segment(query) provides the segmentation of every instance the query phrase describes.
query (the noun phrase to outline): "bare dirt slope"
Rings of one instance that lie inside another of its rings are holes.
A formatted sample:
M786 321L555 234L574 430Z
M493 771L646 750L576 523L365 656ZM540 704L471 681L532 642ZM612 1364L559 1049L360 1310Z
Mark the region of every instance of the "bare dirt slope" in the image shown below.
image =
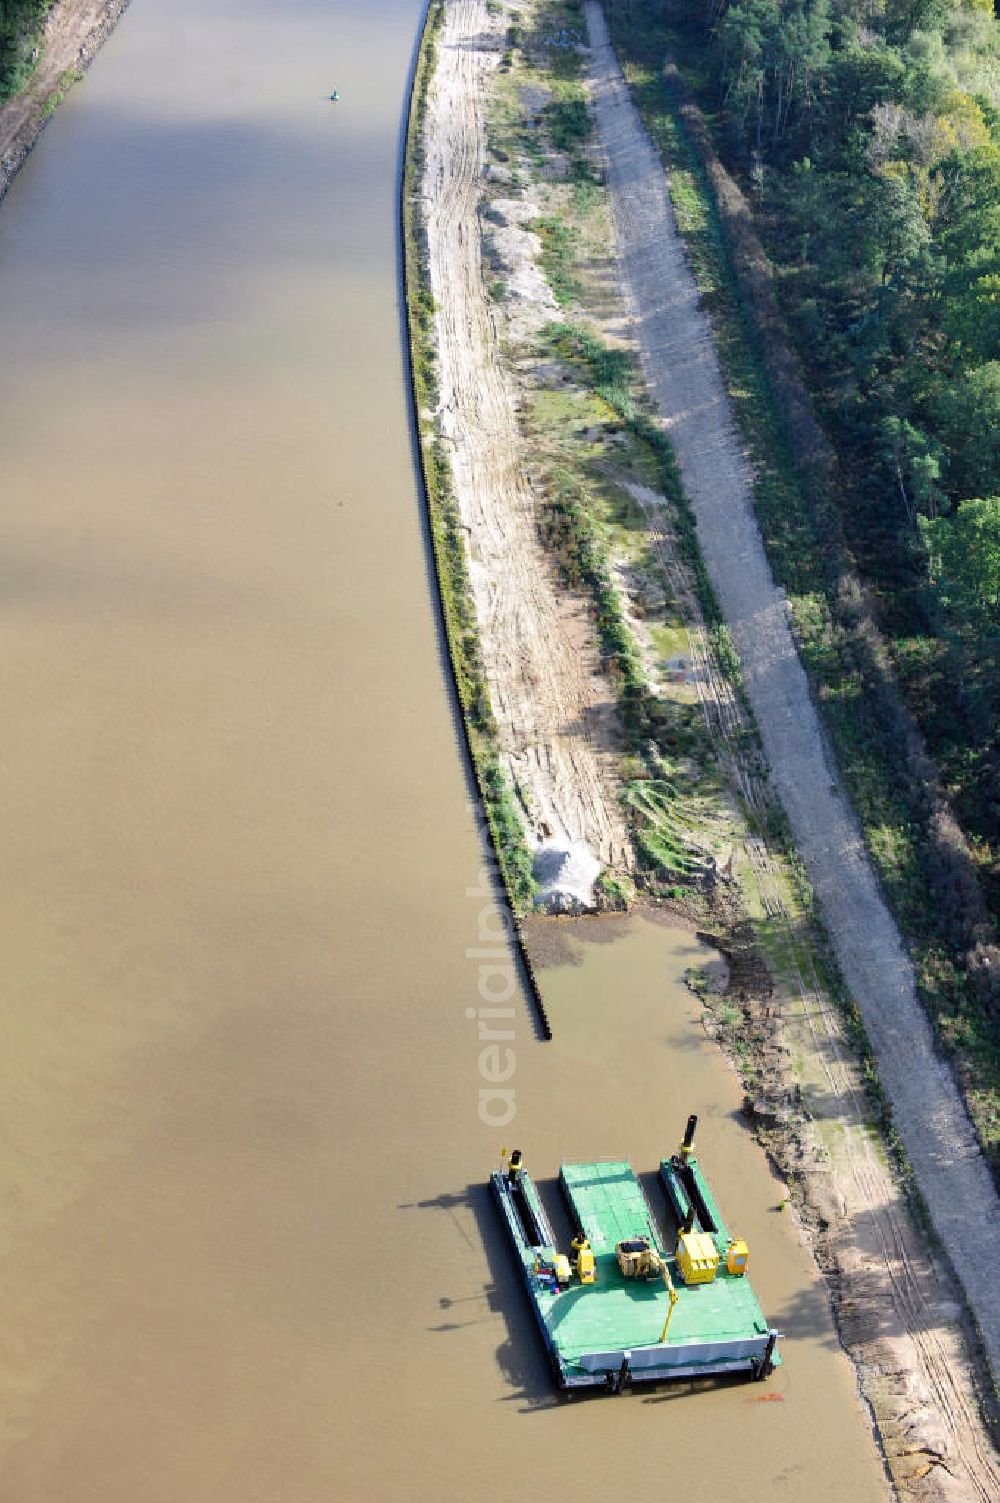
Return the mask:
M913 971L874 877L852 812L840 791L788 624L782 595L774 586L754 516L751 477L734 425L711 336L674 222L661 163L632 105L609 41L601 8L590 0L586 12L592 46L592 83L596 117L605 152L621 258L647 377L672 438L697 520L700 545L717 596L740 653L746 689L762 735L773 778L826 920L845 980L861 1008L897 1125L934 1223L963 1281L995 1375L1000 1373L1000 1290L982 1253L1000 1234L1000 1206L952 1077L934 1052L930 1031L915 992ZM904 1252L890 1246L886 1257L897 1266ZM918 1305L912 1317L916 1329L925 1321Z
M586 604L558 586L537 535L538 498L520 465L516 390L502 363L497 328L485 288L477 212L486 157L485 98L489 78L499 61L505 27L503 16L491 15L484 0L455 0L446 6L438 43L439 57L426 117L425 218L431 281L435 298L439 357L440 421L468 539L468 553L484 657L501 751L527 815L530 843L566 848L582 843L607 867L627 871L632 860L613 771L614 731L613 694L602 673Z
M129 0L58 0L47 18L41 58L27 88L0 108L0 199L4 195L12 179L24 161L46 121L46 105L59 92L65 73L88 65L127 7Z

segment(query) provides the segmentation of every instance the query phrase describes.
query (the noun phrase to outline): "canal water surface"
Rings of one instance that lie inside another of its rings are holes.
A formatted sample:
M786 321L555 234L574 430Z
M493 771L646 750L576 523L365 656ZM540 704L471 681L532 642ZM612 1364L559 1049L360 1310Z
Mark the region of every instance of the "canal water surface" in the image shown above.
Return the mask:
M0 1051L0 1474L10 1503L329 1503L330 1499L482 1500L524 1491L549 1500L663 1496L675 1486L703 1500L879 1499L882 1469L807 1253L736 1113L739 1093L678 979L699 952L688 936L641 921L560 930L561 963L542 970L556 1041L538 1042L519 989L513 997L513 1125L494 1129L480 1117L479 988L504 996L508 961L466 952L494 948L489 899L477 894L482 856L442 664L410 448L399 334L395 223L398 132L420 0L134 0L118 31L57 116L0 210L0 707L4 1045ZM529 1315L482 1185L504 1140L545 1180L564 1156L628 1156L643 1171L674 1145L689 1110L701 1112L701 1149L728 1216L750 1243L754 1277L769 1314L787 1332L785 1365L769 1384L554 1403Z

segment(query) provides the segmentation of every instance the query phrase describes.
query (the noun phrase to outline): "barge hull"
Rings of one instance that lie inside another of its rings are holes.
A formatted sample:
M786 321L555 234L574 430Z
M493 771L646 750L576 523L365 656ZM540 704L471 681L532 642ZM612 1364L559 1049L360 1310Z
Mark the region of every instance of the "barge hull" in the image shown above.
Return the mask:
M742 1374L749 1378L765 1378L778 1359L775 1353L777 1334L767 1326L748 1280L721 1275L712 1286L689 1289L681 1285L668 1340L661 1337L670 1304L664 1282L625 1280L617 1264L616 1242L644 1235L673 1268L649 1206L629 1163L563 1164L559 1179L577 1233L589 1239L597 1264L597 1284L585 1287L574 1281L558 1290L538 1274L539 1263L548 1263L557 1251L549 1222L530 1176L522 1169L513 1181L502 1171L491 1175L491 1182L558 1385L567 1389L603 1387L617 1392L625 1382L658 1382L685 1378Z

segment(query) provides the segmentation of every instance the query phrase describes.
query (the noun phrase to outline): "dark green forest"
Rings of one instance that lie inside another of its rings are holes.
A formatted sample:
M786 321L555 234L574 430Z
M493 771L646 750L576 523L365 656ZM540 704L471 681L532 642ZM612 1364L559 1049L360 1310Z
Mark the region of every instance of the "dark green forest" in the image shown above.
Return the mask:
M996 851L1000 827L1000 150L1000 51L992 5L932 0L889 0L885 8L824 0L790 4L753 0L708 17L715 86L758 185L771 253L780 259L793 327L845 465L851 493L845 498L851 544L867 576L876 582L902 671L968 829Z
M1000 902L1000 302L1000 36L990 0L680 0L647 8L672 11L686 39L685 56L718 120L723 151L751 196L768 252L779 270L782 307L840 462L842 519L852 552L877 595L881 625L892 642L897 672L942 770L962 825L975 843L994 912Z
M0 0L0 103L25 85L33 69L42 26L45 16L52 4L52 0Z

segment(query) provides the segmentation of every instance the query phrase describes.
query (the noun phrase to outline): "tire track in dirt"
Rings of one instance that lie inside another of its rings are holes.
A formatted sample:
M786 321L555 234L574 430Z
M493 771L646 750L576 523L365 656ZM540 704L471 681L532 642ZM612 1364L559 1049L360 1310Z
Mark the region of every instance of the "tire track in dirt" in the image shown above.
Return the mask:
M424 213L438 347L439 421L467 539L467 555L500 752L521 802L532 847L546 840L566 847L581 841L609 869L627 872L633 862L614 770L616 716L612 691L602 672L587 603L557 585L537 533L538 498L521 466L516 390L501 363L498 334L484 284L478 213L486 157L485 100L490 75L499 63L505 31L504 19L490 14L484 0L453 0L445 6L425 126Z

